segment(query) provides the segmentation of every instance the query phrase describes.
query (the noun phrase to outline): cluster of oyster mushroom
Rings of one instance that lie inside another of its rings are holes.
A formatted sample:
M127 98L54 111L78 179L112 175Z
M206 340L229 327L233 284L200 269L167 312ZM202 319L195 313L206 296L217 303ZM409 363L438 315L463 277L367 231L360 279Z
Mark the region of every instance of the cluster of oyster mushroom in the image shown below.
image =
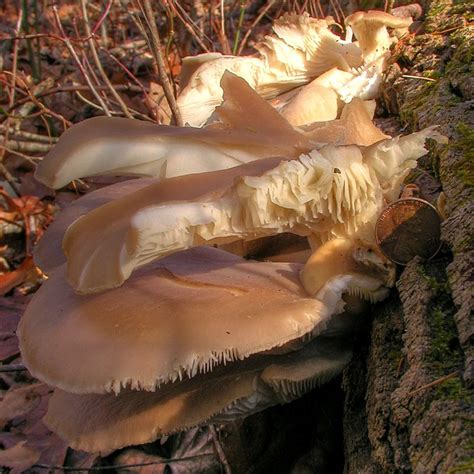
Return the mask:
M37 169L37 179L56 189L75 179L95 175L136 175L145 177L117 183L84 196L65 209L47 231L36 250L35 260L50 277L30 303L18 329L23 360L33 375L55 387L44 422L77 449L103 451L145 442L197 425L228 420L292 400L340 372L351 356L351 332L367 302L381 301L394 283L394 268L373 243L375 220L385 206L398 197L403 180L425 151L425 139L438 137L431 128L405 137L390 138L373 125L374 103L362 100L373 96L392 40L385 26L405 27L410 23L378 12L357 13L348 18L348 32L344 41L329 30L330 21L288 15L275 22L274 33L259 46L260 57L199 57L186 60L180 107L191 124L210 123L202 128L165 126L118 118L93 118L68 129ZM281 99L276 109L267 99L316 78L312 83ZM322 97L331 97L331 105L321 104ZM323 109L330 117L314 118ZM352 42L351 27L359 42Z

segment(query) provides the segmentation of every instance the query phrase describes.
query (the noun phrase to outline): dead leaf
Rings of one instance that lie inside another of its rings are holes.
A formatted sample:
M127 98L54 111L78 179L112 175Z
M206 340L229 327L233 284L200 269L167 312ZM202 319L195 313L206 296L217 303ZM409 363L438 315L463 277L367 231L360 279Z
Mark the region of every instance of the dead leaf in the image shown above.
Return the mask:
M144 464L143 466L129 467L126 469L131 472L150 473L157 473L170 472L174 474L193 474L198 472L215 473L219 473L221 468L220 464L215 453L213 440L208 427L202 427L189 430L185 432L170 436L166 442L161 444L159 440L151 445L156 454L145 452L135 448L124 449L114 460L114 464L122 466L137 464Z
M17 269L7 273L0 275L0 296L3 296L14 288L18 286L24 282L27 278L29 274L35 267L33 262L33 258L30 256L28 256Z
M34 449L25 445L26 441L22 441L11 448L0 451L0 466L7 467L12 469L11 474L21 473L32 466L37 463L40 458L40 453Z
M39 405L41 398L45 393L45 384L41 383L31 384L19 387L10 388L6 393L4 397L0 402L0 428L3 429L7 423L17 417L24 416L26 415Z
M168 103L165 96L164 91L161 85L152 81L151 80L149 87L149 92L145 98L145 102L150 112L153 117L158 123L165 124L170 124L171 116L171 111Z

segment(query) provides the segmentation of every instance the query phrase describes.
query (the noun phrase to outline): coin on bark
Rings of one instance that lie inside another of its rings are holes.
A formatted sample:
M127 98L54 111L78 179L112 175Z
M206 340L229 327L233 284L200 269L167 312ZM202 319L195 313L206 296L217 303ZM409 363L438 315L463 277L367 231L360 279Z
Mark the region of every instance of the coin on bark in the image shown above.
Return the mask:
M381 250L389 259L398 264L405 265L415 256L419 256L425 259L430 259L438 252L441 246L441 218L435 207L426 201L415 197L400 199L392 203L382 212L377 221L375 230L377 243Z

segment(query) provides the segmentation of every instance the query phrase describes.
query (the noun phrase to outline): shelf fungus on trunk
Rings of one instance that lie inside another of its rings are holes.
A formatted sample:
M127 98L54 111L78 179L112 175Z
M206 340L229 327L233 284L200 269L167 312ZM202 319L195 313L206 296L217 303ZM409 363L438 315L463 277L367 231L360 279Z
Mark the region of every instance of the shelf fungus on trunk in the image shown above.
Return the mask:
M94 209L74 222L67 230L63 242L63 249L66 256L68 281L78 293L92 293L121 285L137 267L177 251L200 245L217 245L239 240L249 240L287 232L310 237L313 245L338 237L356 237L373 240L375 220L385 204L397 198L403 178L416 164L416 159L426 153L424 143L427 137L439 137L435 131L428 129L408 136L382 140L368 147L326 145L296 159L269 158L256 161L230 169L184 176L163 180Z
M336 119L339 101L348 103L355 97L372 100L377 94L385 67L390 45L396 41L396 37L390 37L386 27L398 30L409 27L412 18L398 18L386 13L371 11L354 13L346 21L346 39L341 38L328 29L334 22L329 18L323 20L311 18L308 14L298 15L286 15L275 21L273 28L274 35L268 36L255 46L260 55L243 57L204 55L201 61L194 58L184 62L184 79L182 83L182 90L177 102L185 122L193 126L202 126L210 119L215 109L222 102L222 90L218 85L226 69L243 78L265 99L270 99L303 85L298 93L292 94L285 100L282 112L293 125L302 125L316 121L323 121ZM308 108L307 116L294 112L303 102ZM353 42L353 33L359 42Z
M64 279L64 267L56 270L31 301L18 329L23 361L34 375L56 387L44 421L73 447L89 451L103 451L151 441L163 435L210 422L226 421L258 411L275 404L288 402L339 373L351 357L350 335L356 322L344 309L343 294L356 293L369 301L393 284L393 272L386 267L387 262L383 256L372 256L370 245L352 241L335 249L322 245L315 253L326 268L304 267L300 264L248 261L218 249L201 247L174 254L139 270L122 287L94 295L76 295ZM314 295L309 296L300 280L301 270L307 275L322 270L326 280ZM364 280L366 274L378 283L368 290L365 284L359 289L356 282ZM334 266L327 254L335 251L347 264Z
M275 156L295 157L317 146L303 133L295 129L242 79L230 73L225 73L221 80L225 100L218 110L220 122L204 128L176 127L123 118L97 117L80 122L66 131L55 146L38 165L35 176L39 181L52 188L59 189L75 179L97 175L171 177L230 168L255 160Z

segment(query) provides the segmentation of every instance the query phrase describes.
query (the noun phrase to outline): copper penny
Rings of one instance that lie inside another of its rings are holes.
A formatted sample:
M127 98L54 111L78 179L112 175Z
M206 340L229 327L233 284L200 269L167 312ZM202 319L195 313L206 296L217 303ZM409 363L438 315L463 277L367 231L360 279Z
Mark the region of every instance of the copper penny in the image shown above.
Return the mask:
M397 264L406 265L414 256L419 256L425 259L430 259L438 252L441 246L440 236L441 232L441 218L435 207L426 201L413 197L399 199L392 203L382 212L377 221L375 230L377 243L384 255Z

